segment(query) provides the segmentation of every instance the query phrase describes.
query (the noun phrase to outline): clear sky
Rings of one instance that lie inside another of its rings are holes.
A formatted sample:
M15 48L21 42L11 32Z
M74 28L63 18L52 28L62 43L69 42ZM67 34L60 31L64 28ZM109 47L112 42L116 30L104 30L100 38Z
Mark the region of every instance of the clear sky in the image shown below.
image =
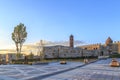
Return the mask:
M14 43L11 38L11 34L13 31L14 27L20 23L20 22L25 24L27 28L28 35L27 39L25 43L33 43L42 39L50 41L66 41L69 39L69 35L73 34L75 39L78 40L83 41L90 44L95 43L104 43L104 42L107 38L109 35L113 40L117 41L120 40L120 0L0 0L0 49L5 48L11 47Z

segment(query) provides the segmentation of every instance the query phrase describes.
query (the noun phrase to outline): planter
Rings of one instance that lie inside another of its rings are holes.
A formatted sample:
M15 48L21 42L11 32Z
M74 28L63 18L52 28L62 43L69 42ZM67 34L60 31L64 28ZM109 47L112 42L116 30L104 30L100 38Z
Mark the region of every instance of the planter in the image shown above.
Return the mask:
M65 61L60 61L60 64L67 64L67 62Z
M119 67L120 65L120 63L116 60L114 58L110 64L111 67Z

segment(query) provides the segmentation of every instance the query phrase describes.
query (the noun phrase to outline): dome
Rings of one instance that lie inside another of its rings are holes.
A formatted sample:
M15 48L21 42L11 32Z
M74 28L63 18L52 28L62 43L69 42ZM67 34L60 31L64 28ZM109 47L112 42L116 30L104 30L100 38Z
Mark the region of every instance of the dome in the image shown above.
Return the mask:
M108 39L106 41L106 45L108 45L114 42L113 41L109 36Z

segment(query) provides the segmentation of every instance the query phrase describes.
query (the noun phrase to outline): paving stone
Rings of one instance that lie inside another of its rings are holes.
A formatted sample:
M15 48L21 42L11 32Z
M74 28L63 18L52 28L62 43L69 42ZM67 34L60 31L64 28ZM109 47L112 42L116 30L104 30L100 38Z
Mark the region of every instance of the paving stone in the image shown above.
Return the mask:
M46 65L33 65L35 66L27 65L0 65L0 75L9 76L9 77L21 80L120 80L120 67L110 67L109 64L110 63L112 59L103 59L105 60L100 60L94 63L92 63L82 67L76 67L79 66L83 65L83 63L77 62L68 62L68 64L66 65L60 65L60 64L56 62L57 63L53 63ZM117 59L120 63L120 58L118 59ZM60 72L61 73L57 73L56 75L56 72ZM49 75L50 76L45 76L45 75ZM59 71L64 71L62 72ZM70 70L67 70L68 69ZM68 71L65 71L66 70Z
M63 75L70 74L68 75L72 74L71 77L68 77L69 80L71 78L73 80L120 80L120 76L119 78L120 72L120 67L110 67L109 64L111 61L111 59L104 59L106 60L101 60L94 63L92 63L88 65L78 68L74 70L63 73L60 74L62 75L56 75L56 79L58 77L62 77ZM47 80L45 78L42 80ZM120 59L118 59L119 60L120 62Z

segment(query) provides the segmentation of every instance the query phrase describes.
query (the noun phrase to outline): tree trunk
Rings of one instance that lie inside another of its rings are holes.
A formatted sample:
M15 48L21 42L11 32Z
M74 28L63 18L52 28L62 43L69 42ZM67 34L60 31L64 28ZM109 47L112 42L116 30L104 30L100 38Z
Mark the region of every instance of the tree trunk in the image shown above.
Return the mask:
M16 56L16 60L18 60L18 55L19 51L18 47L18 43L14 43L16 44L16 50L17 52Z
M20 43L20 49L19 47L20 51L19 53L21 54L22 45L24 44Z

